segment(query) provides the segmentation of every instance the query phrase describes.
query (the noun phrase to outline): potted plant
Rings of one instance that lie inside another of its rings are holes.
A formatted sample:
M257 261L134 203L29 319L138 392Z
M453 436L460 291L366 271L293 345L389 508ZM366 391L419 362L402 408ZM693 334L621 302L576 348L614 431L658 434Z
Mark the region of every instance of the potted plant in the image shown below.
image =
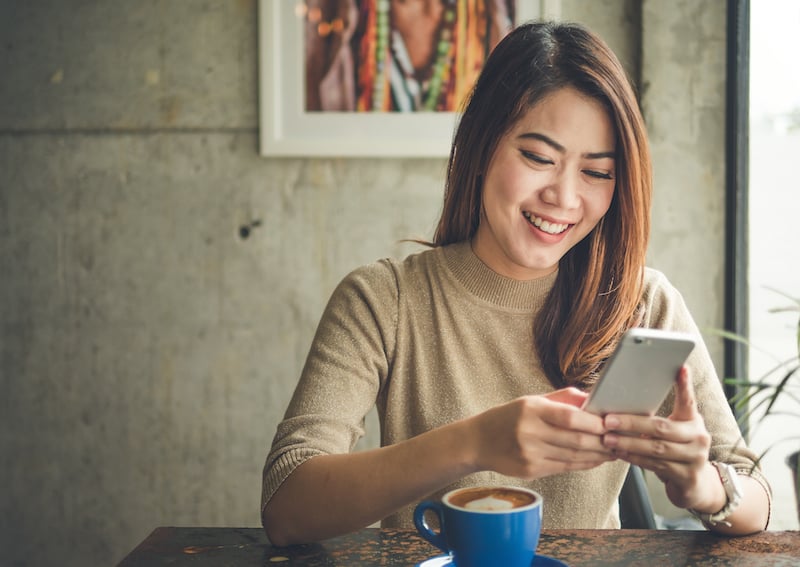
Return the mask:
M797 325L789 328L796 348L795 352L787 359L782 359L772 356L774 364L767 372L755 379L726 378L725 383L737 386L739 392L731 401L734 408L740 411L740 425L749 425L749 431L756 432L759 426L772 416L787 415L800 421L800 299L772 289L787 300L790 304L768 310L770 313L793 312L798 314ZM770 443L760 456L761 459L769 450L782 443L795 443L799 447L789 454L786 461L792 476L798 516L800 520L800 471L797 466L800 455L800 435L794 427L787 436ZM750 350L756 348L745 338L731 332L721 332L724 338L745 344Z

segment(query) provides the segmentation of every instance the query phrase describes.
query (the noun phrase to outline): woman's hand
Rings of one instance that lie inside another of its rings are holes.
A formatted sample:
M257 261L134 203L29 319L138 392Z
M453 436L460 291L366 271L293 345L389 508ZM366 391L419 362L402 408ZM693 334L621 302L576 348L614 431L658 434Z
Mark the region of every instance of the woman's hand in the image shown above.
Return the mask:
M574 388L566 388L547 395L522 397L491 409L473 418L477 442L477 465L480 470L491 470L505 475L528 479L539 478L567 471L589 469L615 459L613 449L603 446L603 435L608 432L601 417L580 410L588 394Z
M673 411L669 417L645 416L610 414L605 417L604 425L611 432L605 435L603 441L605 446L615 452L616 456L630 463L651 471L665 484L667 496L674 505L683 508L713 507L719 501L718 510L725 504L725 494L716 471L708 461L711 439L696 405L692 384L687 368L683 367L679 372L675 387L675 402Z

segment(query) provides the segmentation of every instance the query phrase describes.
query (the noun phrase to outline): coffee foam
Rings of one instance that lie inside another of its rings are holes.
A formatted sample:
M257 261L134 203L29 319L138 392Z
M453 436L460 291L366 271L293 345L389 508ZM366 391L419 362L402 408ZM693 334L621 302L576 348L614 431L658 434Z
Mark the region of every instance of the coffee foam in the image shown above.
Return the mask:
M464 508L472 510L488 511L507 510L514 508L513 503L507 500L490 496L486 496L469 502L465 504Z
M537 496L521 489L512 487L472 487L454 491L447 496L447 503L455 507L477 512L506 512L536 503ZM477 505L470 505L470 503L478 501Z

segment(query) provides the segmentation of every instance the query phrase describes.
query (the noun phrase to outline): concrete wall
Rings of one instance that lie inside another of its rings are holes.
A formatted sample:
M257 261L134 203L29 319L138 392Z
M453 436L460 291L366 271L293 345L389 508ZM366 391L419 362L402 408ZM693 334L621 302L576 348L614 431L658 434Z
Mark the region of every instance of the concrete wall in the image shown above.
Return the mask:
M644 0L642 4L642 103L654 160L655 188L653 206L652 242L649 255L649 264L665 272L683 294L701 329L722 328L724 323L725 129L726 2L719 0L678 0L671 2ZM655 505L661 515L672 518L686 514L671 505L664 494L663 485L652 474L646 473ZM707 335L706 340L717 365L718 373L723 374L723 346L719 339Z
M134 2L0 0L0 266L0 455L0 565L99 565L116 563L157 525L258 526L260 472L267 449L298 375L321 310L334 285L353 267L386 255L402 256L415 248L397 240L430 235L440 207L444 160L264 159L257 154L257 6L255 0L138 0ZM665 270L683 290L701 325L719 325L722 319L724 1L563 0L561 17L585 21L606 37L644 87L644 104L656 159L657 187L652 264ZM240 228L259 221L245 239Z

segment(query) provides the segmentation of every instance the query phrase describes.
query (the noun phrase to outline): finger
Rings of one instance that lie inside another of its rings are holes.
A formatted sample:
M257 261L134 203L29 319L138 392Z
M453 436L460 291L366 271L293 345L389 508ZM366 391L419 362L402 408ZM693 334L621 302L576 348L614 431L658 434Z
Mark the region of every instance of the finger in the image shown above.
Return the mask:
M614 450L618 456L636 455L647 458L651 458L692 465L703 462L707 459L710 442L710 435L704 431L693 430L682 435L681 440L667 439L656 437L620 435L615 433L609 433L603 436L603 442L606 447Z
M570 405L577 407L582 407L589 394L573 387L567 387L556 391L546 395L545 397L549 400Z
M634 438L657 438L682 443L691 443L697 436L697 427L694 422L686 421L678 421L656 416L643 416L620 414L608 414L604 420L604 425L611 432L615 432Z
M540 445L537 449L539 456L543 459L556 462L569 463L591 463L596 464L615 460L617 457L612 450L604 446L596 440L593 442L584 443L585 446L578 447L572 446L567 442L562 445L556 444L561 440L549 440L546 444ZM550 441L556 441L552 444Z
M642 438L610 433L603 436L603 442L606 447L615 451L618 456L627 460L630 457L653 458L663 460L680 460L680 448L673 443L660 439Z
M697 411L696 403L692 381L687 366L682 366L678 373L676 383L674 387L675 393L675 401L673 411L670 417L675 420L682 421L689 421L695 418Z
M580 410L580 408L572 405L558 403L554 403L545 408L541 415L542 420L553 427L566 430L573 432L584 432L596 435L601 435L607 432L603 422L603 418L594 414Z
M582 453L590 453L596 456L600 454L605 455L610 455L613 451L604 445L602 435L560 428L551 426L545 423L544 426L546 429L544 439L539 431L531 434L531 439L535 440L541 438L548 447L550 451L565 451L569 458L574 458Z

